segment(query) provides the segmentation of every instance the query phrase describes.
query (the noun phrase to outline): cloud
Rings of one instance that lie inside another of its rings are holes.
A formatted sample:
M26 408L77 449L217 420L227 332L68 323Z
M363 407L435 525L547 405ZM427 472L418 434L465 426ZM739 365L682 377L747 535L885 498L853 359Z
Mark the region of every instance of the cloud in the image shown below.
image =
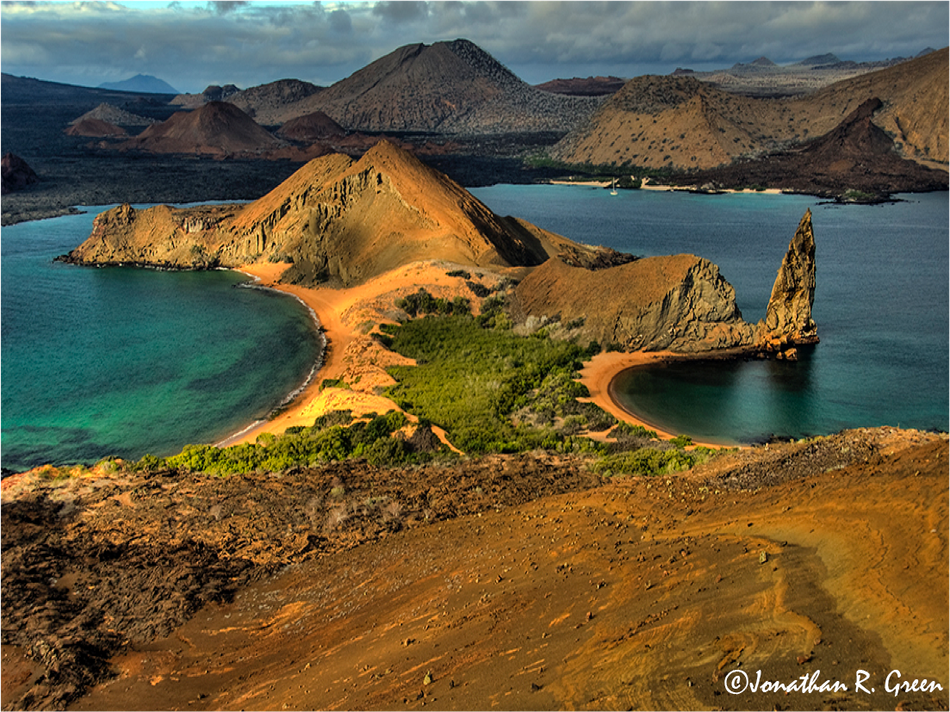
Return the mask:
M409 0L405 1L389 1L376 3L372 8L372 14L377 16L387 22L398 24L425 18L428 14L428 3L424 2L418 2Z
M230 0L212 0L208 2L208 8L217 14L223 15L236 12L250 4L246 1Z
M765 55L780 64L827 52L858 61L914 55L928 45L937 48L948 45L949 5L945 2L348 2L307 3L283 2L0 3L0 58L5 72L73 83L96 84L142 73L155 75L184 90L198 92L209 84L235 83L243 88L290 76L326 86L345 77L374 60L405 44L466 38L475 42L527 81L536 83L557 77L609 73L627 77L645 73L667 73L679 65L708 70Z

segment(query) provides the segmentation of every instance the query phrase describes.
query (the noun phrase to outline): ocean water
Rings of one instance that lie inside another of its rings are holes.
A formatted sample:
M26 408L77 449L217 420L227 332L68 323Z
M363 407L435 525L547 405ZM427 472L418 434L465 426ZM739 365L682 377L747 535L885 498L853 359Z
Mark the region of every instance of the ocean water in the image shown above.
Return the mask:
M868 206L828 204L809 196L756 194L702 195L648 191L622 191L617 196L589 187L536 185L480 188L472 191L497 213L515 215L578 241L603 245L642 256L690 252L711 259L736 290L737 302L747 322L763 319L777 270L806 207L811 209L816 240L817 284L813 313L822 343L803 350L798 363L749 361L693 363L627 371L615 384L618 401L657 426L698 439L727 444L759 441L772 437L800 437L833 433L845 428L884 425L947 430L950 409L948 315L948 229L950 213L947 193L898 196L905 202Z
M145 454L169 455L191 442L214 442L265 416L305 381L322 353L322 341L309 312L295 299L266 290L235 288L249 279L235 272L163 272L131 268L89 268L56 263L52 259L76 247L88 236L93 219L106 205L84 214L9 226L2 229L2 295L0 319L0 406L2 413L2 467L16 471L44 463L92 462L109 455L136 459Z

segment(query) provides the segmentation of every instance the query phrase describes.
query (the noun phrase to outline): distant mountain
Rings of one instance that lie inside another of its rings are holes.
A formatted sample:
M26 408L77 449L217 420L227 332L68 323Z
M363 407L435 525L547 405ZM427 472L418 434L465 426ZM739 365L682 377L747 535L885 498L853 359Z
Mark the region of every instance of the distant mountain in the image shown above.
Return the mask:
M873 123L895 137L896 148L906 157L948 163L948 52L946 48L916 59L840 82L813 93L794 99L757 98L729 93L689 75L660 77L646 76L633 79L604 103L590 121L574 130L551 149L552 157L566 162L688 170L710 168L737 160L755 158L799 144L806 140L828 133L870 97L878 97L885 105L873 115Z
M583 78L556 79L535 86L535 88L552 93L576 96L605 96L619 91L625 83L624 79L611 76L606 77L599 76Z
M136 137L120 144L120 150L138 150L156 153L192 153L222 156L233 154L256 154L279 147L282 142L268 132L237 107L225 102L212 102L190 112L177 112L166 121L148 127Z
M128 79L117 82L108 82L100 84L98 88L119 91L128 91L145 93L166 94L178 94L178 91L162 80L150 75L138 74Z
M683 184L722 187L757 185L832 197L848 195L850 190L880 198L895 192L947 190L947 172L924 167L914 162L900 157L894 149L894 141L872 121L873 114L882 108L882 101L875 97L864 102L831 131L790 150L774 153L760 160L735 162L726 166L672 179Z
M779 65L764 56L749 63L737 63L727 69L698 72L692 70L676 69L672 75L687 75L713 84L726 91L753 96L797 96L812 92L839 81L908 61L909 58L899 57L879 61L857 62L841 59L832 53L818 54L788 65ZM927 53L923 51L918 57Z
M264 125L281 124L297 117L321 110L346 129L370 132L397 131L438 132L452 134L475 134L521 132L566 131L589 116L600 102L597 98L562 96L540 90L525 83L491 56L469 41L461 39L450 42L406 45L383 57L328 88L295 102L272 108L256 108L255 119Z
M811 67L832 65L842 62L837 56L832 53L825 53L827 54L812 56L800 61L798 64Z
M185 108L197 108L211 101L224 101L234 95L241 91L238 87L232 84L228 84L224 86L210 85L200 94L179 94L172 99L171 104Z
M260 123L269 124L275 123L267 119L275 112L280 112L282 108L316 94L324 90L324 88L310 83L295 79L283 79L277 81L247 89L228 97L227 101L234 104Z

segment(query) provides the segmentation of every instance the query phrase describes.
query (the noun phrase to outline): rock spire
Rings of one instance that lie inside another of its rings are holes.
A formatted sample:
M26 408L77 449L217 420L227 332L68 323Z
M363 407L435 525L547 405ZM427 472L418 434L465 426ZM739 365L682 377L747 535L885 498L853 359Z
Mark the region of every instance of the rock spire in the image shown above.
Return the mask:
M791 358L795 358L794 345L813 344L818 342L817 327L812 317L812 309L816 284L815 271L815 243L810 209L807 209L790 244L777 275L767 309L765 320L759 323L756 344L764 350L785 354Z

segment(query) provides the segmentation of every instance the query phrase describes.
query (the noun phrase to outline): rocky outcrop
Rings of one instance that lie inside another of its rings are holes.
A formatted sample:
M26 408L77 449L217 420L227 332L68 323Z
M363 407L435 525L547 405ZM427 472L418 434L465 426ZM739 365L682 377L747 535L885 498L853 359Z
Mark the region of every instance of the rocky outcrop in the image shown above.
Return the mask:
M458 184L387 141L380 142L357 162L339 153L312 160L266 196L244 206L205 206L183 209L161 206L139 211L124 205L97 216L91 237L65 257L66 261L84 264L133 264L185 269L201 269L215 266L234 267L263 260L290 264L282 279L294 283L351 286L409 263L436 258L464 265L501 268L538 265L559 252L570 252L575 260L596 265L613 258L597 256L602 250L577 244L517 219L497 216Z
M20 190L30 185L38 182L38 177L31 167L20 157L12 153L5 153L2 158L2 185L2 194L6 194L14 191Z
M817 327L812 317L812 309L816 284L815 243L810 210L806 210L779 269L771 294L765 319L757 325L756 344L761 350L794 357L796 345L818 343Z
M563 324L575 324L581 340L595 340L603 344L615 344L626 350L668 350L691 353L746 346L752 343L754 327L744 322L735 302L735 289L722 277L716 265L705 259L690 254L638 259L626 264L595 270L568 265L559 259L553 259L536 269L517 286L516 295L524 317L542 321L558 320Z
M178 94L169 104L176 105L189 109L199 108L201 106L212 101L225 101L230 97L241 92L241 89L231 83L224 86L210 85L200 94Z

